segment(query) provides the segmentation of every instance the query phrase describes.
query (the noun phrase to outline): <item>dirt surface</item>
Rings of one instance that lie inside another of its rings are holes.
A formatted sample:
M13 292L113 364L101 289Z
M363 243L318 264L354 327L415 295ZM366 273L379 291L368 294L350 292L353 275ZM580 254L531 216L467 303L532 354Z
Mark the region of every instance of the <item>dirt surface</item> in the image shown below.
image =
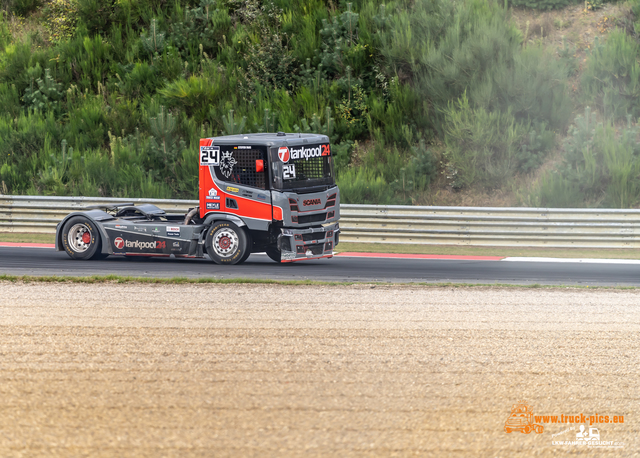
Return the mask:
M556 456L566 454L633 456L638 454L640 291L390 287L289 287L274 285L146 285L16 284L0 282L0 457L66 456L118 457L202 456ZM513 404L524 399L537 415L624 415L624 424L596 423L601 441L624 442L623 448L593 450L584 445L552 445L552 441L574 440L580 424L545 424L542 434L503 431Z

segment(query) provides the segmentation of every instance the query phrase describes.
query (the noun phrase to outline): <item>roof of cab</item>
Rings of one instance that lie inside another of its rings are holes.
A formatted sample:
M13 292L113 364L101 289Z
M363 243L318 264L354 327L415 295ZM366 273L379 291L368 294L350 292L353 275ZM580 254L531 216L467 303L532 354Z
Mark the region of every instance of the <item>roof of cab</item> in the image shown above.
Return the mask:
M265 145L269 146L290 145L315 144L320 143L328 143L329 139L326 135L305 133L289 133L280 132L276 133L255 133L231 135L216 137L209 137L213 140L213 144L224 145Z

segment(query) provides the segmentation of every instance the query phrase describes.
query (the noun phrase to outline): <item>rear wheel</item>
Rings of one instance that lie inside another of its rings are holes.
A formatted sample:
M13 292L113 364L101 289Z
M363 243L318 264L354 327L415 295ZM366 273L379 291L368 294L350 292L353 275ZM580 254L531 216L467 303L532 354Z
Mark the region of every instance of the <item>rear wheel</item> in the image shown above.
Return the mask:
M232 222L224 221L216 223L208 229L205 244L208 256L217 264L239 264L245 261L249 255L251 246L248 234Z
M68 220L63 227L62 236L62 244L66 253L73 259L87 260L100 255L101 239L100 234L95 224L87 218L82 216L76 216Z

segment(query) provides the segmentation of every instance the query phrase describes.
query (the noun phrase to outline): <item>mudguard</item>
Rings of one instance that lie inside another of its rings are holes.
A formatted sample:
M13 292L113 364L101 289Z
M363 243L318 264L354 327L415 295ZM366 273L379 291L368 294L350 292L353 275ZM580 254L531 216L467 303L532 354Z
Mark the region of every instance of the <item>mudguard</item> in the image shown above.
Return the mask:
M104 221L116 219L111 215L99 209L93 209L95 210L82 211L70 213L57 225L56 230L55 247L56 251L65 251L62 247L62 230L67 221L71 218L77 216L81 216L85 217L94 223L100 232L101 238L107 243L102 243L101 253L112 254L110 247L109 238L106 232L100 223Z
M245 222L239 217L235 215L222 213L209 213L206 218L204 222L204 226L210 226L214 221L223 220L229 221L234 223L239 227L246 226Z

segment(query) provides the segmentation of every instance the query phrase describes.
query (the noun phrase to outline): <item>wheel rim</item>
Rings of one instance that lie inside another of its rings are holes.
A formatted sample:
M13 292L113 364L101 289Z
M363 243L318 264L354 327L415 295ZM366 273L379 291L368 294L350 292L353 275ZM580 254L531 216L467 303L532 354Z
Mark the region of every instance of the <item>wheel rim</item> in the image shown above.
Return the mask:
M73 226L68 233L67 240L70 247L74 252L82 253L89 249L92 240L90 228L85 224L80 223Z
M216 254L221 257L228 257L235 253L239 246L239 238L237 233L233 230L229 228L221 228L214 234L212 246Z

